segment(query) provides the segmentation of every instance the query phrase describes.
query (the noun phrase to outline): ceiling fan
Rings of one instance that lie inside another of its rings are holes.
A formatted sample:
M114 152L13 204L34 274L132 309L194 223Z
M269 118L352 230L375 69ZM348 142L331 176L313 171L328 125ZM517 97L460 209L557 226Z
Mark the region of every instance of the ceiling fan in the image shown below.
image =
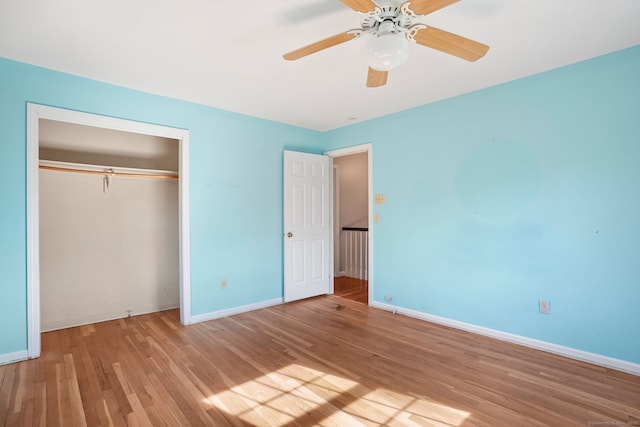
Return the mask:
M375 37L368 46L369 66L366 87L380 87L386 84L389 71L405 63L409 53L409 43L412 42L444 52L469 61L475 61L484 56L489 49L489 46L449 32L414 22L417 17L429 14L455 3L460 0L409 0L400 4L391 0L340 0L355 11L365 14L360 28L347 31L284 54L284 59L293 61L336 45L358 38L364 33L370 34Z

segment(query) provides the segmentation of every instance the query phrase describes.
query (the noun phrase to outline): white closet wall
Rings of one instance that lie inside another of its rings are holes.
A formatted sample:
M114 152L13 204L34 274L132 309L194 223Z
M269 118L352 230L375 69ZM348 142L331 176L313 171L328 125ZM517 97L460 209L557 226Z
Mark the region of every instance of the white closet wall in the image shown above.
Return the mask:
M171 308L179 307L178 194L178 179L129 178L115 175L107 190L103 192L103 176L78 173L40 170L40 265L41 329L46 331ZM114 159L131 158L125 166L136 167L136 155L107 153ZM77 148L65 150L74 153L71 160L76 161L83 159L78 150L84 145L80 143ZM95 149L86 156L95 162L103 157ZM147 152L144 167L153 166ZM63 152L47 143L47 151ZM114 145L105 144L104 151L113 150Z

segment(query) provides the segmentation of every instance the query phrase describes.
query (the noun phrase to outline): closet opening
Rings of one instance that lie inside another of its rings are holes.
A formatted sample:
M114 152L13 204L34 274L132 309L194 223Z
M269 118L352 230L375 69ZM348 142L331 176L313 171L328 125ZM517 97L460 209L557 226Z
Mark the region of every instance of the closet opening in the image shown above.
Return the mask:
M188 185L188 131L30 104L28 110L28 264L29 358L40 355L40 333L48 331L170 309L179 308L182 324L190 323L188 248Z
M40 272L41 329L44 332L130 316L179 308L178 237L178 140L48 120L40 118L39 165Z

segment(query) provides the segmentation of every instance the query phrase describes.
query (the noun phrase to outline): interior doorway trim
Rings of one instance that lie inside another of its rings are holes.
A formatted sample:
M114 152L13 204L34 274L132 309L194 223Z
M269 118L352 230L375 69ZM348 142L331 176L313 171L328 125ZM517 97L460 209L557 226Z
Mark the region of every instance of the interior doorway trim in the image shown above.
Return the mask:
M39 119L44 119L141 134L174 139L179 141L179 257L180 317L182 325L191 323L190 291L189 216L189 131L186 130L98 115L36 104L28 103L27 108L27 335L27 357L32 358L38 357L41 351L40 294L39 216Z
M338 157L366 152L368 161L367 167L368 195L368 227L369 233L368 262L368 305L372 305L373 299L374 265L373 258L374 237L373 228L373 182L372 143L363 144L325 152L324 154L333 158ZM336 242L333 242L335 233L332 233L332 247L335 247ZM334 223L334 227L338 225Z

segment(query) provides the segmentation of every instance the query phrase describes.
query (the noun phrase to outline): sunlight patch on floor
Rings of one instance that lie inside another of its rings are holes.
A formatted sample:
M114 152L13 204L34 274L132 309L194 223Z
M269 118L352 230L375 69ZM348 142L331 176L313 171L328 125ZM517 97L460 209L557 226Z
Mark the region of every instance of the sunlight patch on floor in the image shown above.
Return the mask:
M427 398L405 394L383 388L369 389L352 380L298 364L292 364L278 370L238 385L231 384L228 389L210 396L202 401L206 404L241 420L256 425L280 426L293 422L313 421L314 425L335 426L385 425L392 421L409 426L429 426L460 427L470 414L432 401Z
M461 426L470 414L466 412L437 403L425 398L420 398L382 388L377 388L341 410L350 413L355 412L367 414L366 418L371 422L384 424L392 420L398 422L402 425L431 426Z

